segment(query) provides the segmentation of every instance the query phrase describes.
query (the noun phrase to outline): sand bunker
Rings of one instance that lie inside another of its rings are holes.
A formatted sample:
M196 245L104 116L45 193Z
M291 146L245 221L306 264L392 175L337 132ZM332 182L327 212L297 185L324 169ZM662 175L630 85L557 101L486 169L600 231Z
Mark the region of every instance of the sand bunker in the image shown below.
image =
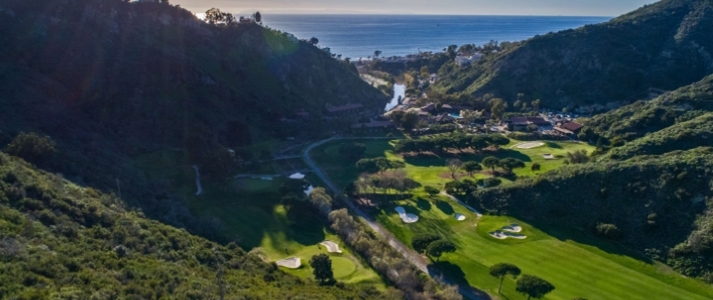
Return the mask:
M395 209L404 223L413 223L417 222L419 218L415 215L410 213L406 213L405 209L403 207L399 206L395 208Z
M555 159L554 155L550 154L544 154L542 155L544 159L550 160Z
M521 143L516 145L516 148L523 149L529 149L543 146L546 144L543 142L524 142L526 143Z
M462 221L466 219L466 217L462 214L458 213L455 215L455 219L459 221Z
M290 257L285 259L277 261L276 262L277 265L280 266L292 269L296 269L300 267L301 265L301 259L298 257Z
M305 175L301 173L295 173L288 177L291 179L304 179L305 177Z
M324 241L319 244L322 245L326 247L328 252L335 253L342 253L342 252L339 247L339 245L331 241Z
M522 231L522 227L515 223L512 224L508 226L503 226L501 229L503 230L497 230L489 233L491 236L497 239L505 239L510 238L519 239L523 239L527 238L527 236L520 234L516 234Z
M514 223L509 226L503 226L501 230L511 232L518 233L522 231L522 229L518 224Z

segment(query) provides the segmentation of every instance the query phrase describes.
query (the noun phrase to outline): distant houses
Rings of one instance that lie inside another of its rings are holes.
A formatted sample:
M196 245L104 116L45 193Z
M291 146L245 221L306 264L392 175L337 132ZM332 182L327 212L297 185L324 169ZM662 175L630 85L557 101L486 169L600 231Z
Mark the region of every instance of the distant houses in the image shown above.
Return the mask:
M567 135L575 135L579 133L583 127L584 126L575 122L562 122L564 123L559 123L555 126L554 130L563 133Z
M472 64L475 62L479 61L483 56L484 55L480 53L476 53L470 56L458 55L455 59L455 61L456 65L461 66L467 66Z
M508 129L511 131L523 131L527 129L529 125L534 125L541 129L544 127L551 127L552 124L541 117L511 117L508 123Z

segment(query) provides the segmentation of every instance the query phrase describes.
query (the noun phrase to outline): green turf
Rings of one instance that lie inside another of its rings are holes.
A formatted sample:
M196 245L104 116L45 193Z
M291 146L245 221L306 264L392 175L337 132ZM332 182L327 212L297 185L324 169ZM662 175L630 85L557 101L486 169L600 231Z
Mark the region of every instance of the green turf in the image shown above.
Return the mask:
M546 160L542 155L546 153L562 157L568 152L572 152L582 149L591 153L595 148L585 144L568 142L547 142L545 146L529 149L508 148L522 141L514 141L497 152L486 152L478 154L463 154L458 156L463 162L472 161L481 162L486 156L494 156L500 159L510 157L518 159L526 163L526 167L514 171L515 176L533 176L559 167L564 164L564 158L560 158L552 160ZM406 162L406 170L410 177L422 184L437 187L441 187L452 179L446 166L446 161L452 157L403 158L393 152L392 142L385 140L359 140L368 147L365 158L386 157L392 160L400 160ZM343 186L356 180L360 172L355 166L355 161L347 161L337 153L341 144L354 141L344 141L336 140L313 149L311 153L314 159L336 184ZM487 170L481 173L474 174L475 179L490 177ZM538 163L542 166L540 171L531 171L532 163ZM501 178L505 184L511 183L511 179ZM461 171L460 179L469 176Z
M352 252L338 237L334 235L324 226L324 222L313 216L304 216L299 225L289 219L286 208L279 204L278 187L287 178L277 178L271 181L247 178L234 179L223 182L202 182L204 193L196 197L195 172L185 161L185 155L179 151L155 153L137 158L137 163L150 178L167 180L179 196L187 201L192 212L205 219L219 221L228 235L235 238L244 249L252 249L268 261L275 261L292 256L301 257L303 266L299 269L293 270L281 268L286 272L305 278L313 278L312 271L308 264L311 256L320 253L327 253L326 248L317 244L327 239L337 242L345 253L339 254L331 254L336 279L345 283L364 284L371 284L380 289L385 288L384 281ZM268 171L272 166L259 168Z
M604 243L575 231L567 231L551 225L537 225L547 231L558 230L557 236L569 236L574 238L558 239L521 220L504 216L485 216L477 222L477 216L451 200L443 198L430 198L424 195L418 195L414 199L392 203L383 207L377 215L377 220L408 245L415 233L436 233L454 242L459 250L452 254L446 254L441 258L440 267L455 278L485 290L492 295L497 295L498 280L488 274L488 267L500 262L512 263L520 267L524 273L539 276L551 282L557 289L544 299L570 299L576 297L584 297L588 299L710 299L713 295L713 289L701 282L685 278L658 262L649 263L627 256L627 251L615 245ZM521 233L528 237L524 240L507 239L498 240L489 236L488 232L512 223L517 223L524 228ZM405 207L408 212L417 214L420 218L417 223L404 225L393 208L398 205ZM502 299L524 299L514 289L514 280L506 279L503 288ZM466 217L466 221L457 221L454 217L455 213L463 213Z

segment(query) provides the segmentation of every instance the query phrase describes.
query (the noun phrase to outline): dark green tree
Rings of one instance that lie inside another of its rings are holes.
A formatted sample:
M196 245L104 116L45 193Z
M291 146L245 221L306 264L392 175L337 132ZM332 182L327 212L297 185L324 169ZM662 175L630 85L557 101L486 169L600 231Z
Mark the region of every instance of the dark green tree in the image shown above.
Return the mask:
M440 192L437 188L430 186L425 186L424 188L425 192L429 194L431 197L435 196L435 195L440 193Z
M491 156L484 158L482 162L482 165L488 168L492 168L491 169L494 173L496 167L498 166L500 161L498 158Z
M481 165L478 163L474 161L468 161L463 164L463 169L472 177L474 172L479 171L480 171L483 169Z
M441 239L441 237L437 235L428 233L421 233L423 234L418 234L414 236L411 243L414 250L418 251L416 252L422 253L427 250L428 246L432 243L436 241Z
M436 257L438 262L443 253L451 253L456 251L456 247L452 242L444 240L438 240L429 244L426 251L429 256Z
M56 152L56 143L48 136L36 134L35 132L27 133L21 132L8 144L5 150L8 154L19 157L29 162L37 164L41 164L52 158Z
M541 169L541 165L538 163L533 163L531 166L531 170L534 171L539 171Z
M258 10L253 16L254 21L258 23L261 23L262 21L262 16L260 12Z
M402 121L401 125L402 127L405 131L409 132L415 128L418 123L419 119L417 114L413 112L408 112L402 117Z
M491 276L495 277L500 279L500 285L499 283L498 293L502 292L501 291L502 284L504 280L505 276L509 274L515 278L520 275L521 271L518 267L512 264L506 263L498 263L498 264L491 266L489 272Z
M523 294L528 295L528 300L532 298L538 299L549 293L555 289L553 285L545 280L536 276L524 274L517 281L515 290Z
M349 142L351 143L346 143L342 144L338 150L338 153L343 156L350 159L356 159L364 155L367 149L365 145L361 143L353 142Z
M319 44L319 39L315 37L313 37L309 39L309 43L316 46L317 45Z
M499 161L498 165L508 173L512 173L512 170L516 168L523 168L525 167L525 163L517 159L513 158L506 158Z
M320 280L321 284L327 281L332 281L334 280L331 260L327 254L322 253L313 256L310 260L310 265L313 269L313 273L316 279Z

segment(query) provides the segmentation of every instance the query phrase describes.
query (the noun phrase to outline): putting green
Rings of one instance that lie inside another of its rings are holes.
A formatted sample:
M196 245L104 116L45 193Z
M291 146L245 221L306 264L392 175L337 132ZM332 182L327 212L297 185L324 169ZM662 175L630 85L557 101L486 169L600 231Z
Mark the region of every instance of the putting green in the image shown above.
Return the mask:
M337 280L342 280L347 279L357 271L357 268L355 264L351 259L343 257L335 256L331 256L333 270L334 276Z

